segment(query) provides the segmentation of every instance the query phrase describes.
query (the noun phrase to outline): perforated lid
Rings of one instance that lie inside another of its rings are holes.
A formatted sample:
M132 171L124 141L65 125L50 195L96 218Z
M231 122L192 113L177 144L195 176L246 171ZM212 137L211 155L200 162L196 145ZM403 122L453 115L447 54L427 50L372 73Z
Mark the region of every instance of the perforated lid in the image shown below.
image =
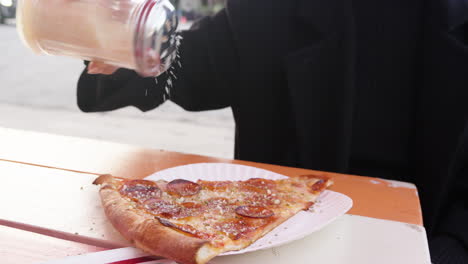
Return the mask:
M141 8L136 25L134 44L135 59L137 68L137 72L144 76L156 76L168 69L176 56L176 52L179 40L176 35L176 31L178 24L178 19L174 8L168 0L148 0Z

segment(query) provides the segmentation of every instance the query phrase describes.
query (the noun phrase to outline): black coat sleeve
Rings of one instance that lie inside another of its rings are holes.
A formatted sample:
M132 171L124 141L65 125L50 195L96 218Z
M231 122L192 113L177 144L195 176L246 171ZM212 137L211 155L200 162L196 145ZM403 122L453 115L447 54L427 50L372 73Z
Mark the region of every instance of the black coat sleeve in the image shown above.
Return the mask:
M451 172L456 176L452 186L449 190L449 202L441 222L436 231L437 236L430 241L430 245L432 260L434 264L441 264L450 263L459 264L468 263L468 123L461 140L452 165Z
M155 78L143 78L133 71L126 69L120 69L112 75L99 75L87 74L86 68L81 75L78 82L77 97L78 107L85 112L92 112L109 111L128 106L134 106L143 111L149 110L159 105L164 102L164 91L161 89L156 89L156 82Z
M226 11L222 10L214 16L206 17L194 24L190 30L182 32L178 58L169 71L157 77L143 78L133 71L126 69L120 69L112 75L95 75L87 74L86 69L82 73L78 82L77 91L77 102L80 109L87 112L109 111L128 106L134 106L143 111L147 111L153 109L169 99L187 110L196 111L224 108L230 106L232 101L232 90L234 86L235 72L237 68L233 39L230 28Z

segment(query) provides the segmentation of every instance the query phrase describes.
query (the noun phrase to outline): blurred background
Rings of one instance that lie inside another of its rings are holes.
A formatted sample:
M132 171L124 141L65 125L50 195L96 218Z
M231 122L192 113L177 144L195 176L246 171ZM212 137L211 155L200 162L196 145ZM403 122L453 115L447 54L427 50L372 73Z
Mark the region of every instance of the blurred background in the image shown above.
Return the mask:
M81 113L76 104L76 83L84 67L81 61L69 58L35 55L23 45L16 31L15 16L16 0L0 0L0 126L10 128L64 135L90 138L159 149L227 158L233 158L234 134L234 123L231 110L227 109L194 113L185 111L170 101L154 110L144 113L132 107L105 113ZM188 29L195 20L213 13L224 7L225 0L171 0L178 10L180 21L179 30Z

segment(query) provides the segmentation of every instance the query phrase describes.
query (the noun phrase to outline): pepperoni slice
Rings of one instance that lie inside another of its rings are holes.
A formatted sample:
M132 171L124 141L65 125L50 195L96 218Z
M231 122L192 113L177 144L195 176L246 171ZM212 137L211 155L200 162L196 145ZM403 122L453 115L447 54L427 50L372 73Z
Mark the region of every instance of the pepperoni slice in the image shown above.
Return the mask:
M153 198L157 198L161 197L161 191L155 182L143 180L133 180L125 183L120 189L120 193L131 198L142 201Z
M158 217L159 222L163 225L167 227L176 228L177 228L177 225L176 225L169 221L165 219L159 218Z
M311 190L314 192L319 192L326 188L326 180L320 179L311 186Z
M200 185L196 183L186 180L181 179L177 179L172 181L167 184L167 189L169 193L174 194L181 196L191 196L197 194L201 189Z
M178 217L181 212L182 208L179 206L163 200L159 199L151 199L144 202L144 204L145 208L149 210L151 213L159 215L170 218L174 218Z
M239 215L247 217L256 218L266 218L270 217L274 215L274 212L264 207L260 206L240 206L235 209L235 212Z

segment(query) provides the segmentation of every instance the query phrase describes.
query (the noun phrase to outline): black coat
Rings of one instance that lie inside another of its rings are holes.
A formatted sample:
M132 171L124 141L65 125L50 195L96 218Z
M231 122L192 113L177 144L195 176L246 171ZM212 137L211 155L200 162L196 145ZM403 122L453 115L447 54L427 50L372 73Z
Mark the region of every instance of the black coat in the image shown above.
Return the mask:
M83 73L78 84L78 104L83 111L107 111L130 105L147 112L165 101L164 85L169 77L174 84L169 95L171 100L190 111L197 111L232 107L236 124L235 158L244 160L402 180L415 183L419 190L425 222L435 263L468 263L468 168L468 130L465 126L468 114L468 35L464 33L463 22L468 10L446 5L444 0L347 1L343 0L230 0L223 11L198 23L189 31L182 33L184 37L180 51L182 68L175 67L177 79L163 73L156 84L154 78L142 78L132 71L122 69L111 76L96 76Z

